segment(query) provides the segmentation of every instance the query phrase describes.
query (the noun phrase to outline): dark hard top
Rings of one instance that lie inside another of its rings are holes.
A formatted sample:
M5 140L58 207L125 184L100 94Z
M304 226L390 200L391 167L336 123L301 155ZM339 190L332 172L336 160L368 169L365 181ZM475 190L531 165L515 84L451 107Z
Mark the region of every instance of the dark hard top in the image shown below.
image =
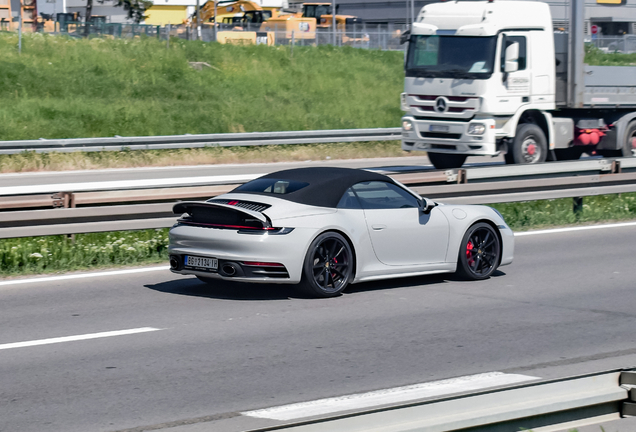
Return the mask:
M286 170L275 172L261 177L253 182L263 179L270 179L285 180L308 183L308 185L292 192L281 194L240 190L243 186L248 186L251 182L239 187L231 192L271 196L302 204L314 206L335 208L346 190L355 184L362 182L375 181L394 182L390 177L377 173L359 169L355 169L331 167L311 167Z

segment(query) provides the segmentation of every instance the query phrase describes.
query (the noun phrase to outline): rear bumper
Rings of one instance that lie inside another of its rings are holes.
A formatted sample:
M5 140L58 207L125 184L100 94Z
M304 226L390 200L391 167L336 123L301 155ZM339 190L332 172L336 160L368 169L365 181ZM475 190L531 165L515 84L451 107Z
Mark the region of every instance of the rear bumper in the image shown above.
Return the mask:
M409 132L402 127L402 149L409 151L415 150L439 153L493 156L498 154L496 143L494 119L475 119L469 122L423 119L417 119L411 115L402 117L402 122L407 121L413 126ZM472 135L468 134L469 125L476 123L485 125L485 133L481 135Z
M172 227L169 234L170 242L168 250L171 260L177 260L177 266L171 266L171 271L178 274L190 275L246 282L295 284L300 282L302 275L302 267L307 249L317 232L306 228L297 228L285 235L255 234L240 234L236 230L208 228L183 225ZM218 259L218 270L208 271L204 269L183 267L185 255ZM252 263L276 263L280 266L262 265L255 265ZM234 267L235 272L225 271L224 266Z

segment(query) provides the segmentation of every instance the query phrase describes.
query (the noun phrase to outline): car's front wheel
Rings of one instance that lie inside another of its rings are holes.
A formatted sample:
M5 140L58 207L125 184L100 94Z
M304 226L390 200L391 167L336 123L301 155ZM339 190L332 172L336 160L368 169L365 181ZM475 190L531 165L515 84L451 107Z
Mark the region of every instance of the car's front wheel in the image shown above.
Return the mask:
M499 264L501 259L501 246L499 238L493 227L491 225L482 222L471 226L464 235L460 248L458 259L457 273L464 278L474 280L486 279L495 271Z
M353 254L348 242L343 236L335 232L327 232L318 236L309 247L304 261L302 279L299 287L305 294L317 297L331 297L340 295L350 282L353 276Z

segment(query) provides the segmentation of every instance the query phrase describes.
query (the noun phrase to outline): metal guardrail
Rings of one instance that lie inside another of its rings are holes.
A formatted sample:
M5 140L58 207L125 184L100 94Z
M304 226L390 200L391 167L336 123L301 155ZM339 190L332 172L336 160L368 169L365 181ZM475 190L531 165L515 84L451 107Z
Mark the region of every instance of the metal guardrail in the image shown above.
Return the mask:
M330 130L237 133L160 136L134 137L114 137L67 139L46 139L14 141L0 141L0 154L16 154L26 151L34 151L40 153L55 152L146 150L211 147L310 144L321 143L352 142L388 141L401 139L401 128L373 128L371 129L352 129Z
M176 219L171 210L175 200L205 199L230 191L238 185L264 174L256 174L166 179L112 181L76 184L68 183L8 187L0 188L0 208L16 210L0 212L0 238L6 238L171 227ZM481 204L589 196L614 193L636 192L636 157L612 160L598 159L519 166L508 165L441 171L430 170L412 173L386 173L424 196L448 203Z
M251 432L285 431L292 432L315 432L329 430L347 432L364 432L381 430L385 432L440 432L461 431L465 432L530 430L558 425L560 430L606 421L616 420L624 416L636 416L636 373L634 369L609 371L535 383L517 385L503 388L419 402L414 402L376 409L252 430Z

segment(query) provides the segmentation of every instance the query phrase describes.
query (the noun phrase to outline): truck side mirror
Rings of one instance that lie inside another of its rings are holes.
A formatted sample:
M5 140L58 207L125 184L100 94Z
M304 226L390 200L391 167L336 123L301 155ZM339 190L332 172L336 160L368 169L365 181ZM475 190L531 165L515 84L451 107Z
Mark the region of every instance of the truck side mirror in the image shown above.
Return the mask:
M400 44L402 45L409 41L411 33L410 30L405 30L400 36Z
M508 73L517 71L519 66L518 67L519 51L519 42L513 42L505 48L505 61L504 72Z

